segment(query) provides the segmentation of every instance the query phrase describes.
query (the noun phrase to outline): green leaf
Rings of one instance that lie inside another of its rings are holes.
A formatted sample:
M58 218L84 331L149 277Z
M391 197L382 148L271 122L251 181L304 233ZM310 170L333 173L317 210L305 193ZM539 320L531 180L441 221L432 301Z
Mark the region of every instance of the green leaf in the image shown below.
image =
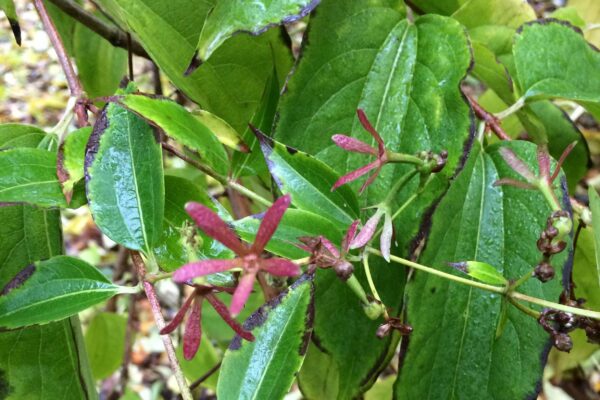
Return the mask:
M522 399L536 394L546 358L549 336L538 324L536 320L509 305L505 328L500 336L496 338L496 329L501 320L502 296L440 278L433 275L417 272L407 286L407 320L413 328L395 388L395 398L409 398L422 397L426 392L432 398ZM537 249L536 242L552 211L539 192L507 186L493 186L499 178L518 179L519 175L508 166L499 153L497 144L484 152L478 148L474 149L466 166L439 205L432 219L431 233L419 262L445 271L448 260L475 259L491 264L507 279L517 279L530 272L542 259L542 255ZM556 302L563 290L561 277L570 273L567 264L572 248L569 242L567 250L551 258L556 272L554 280L543 284L535 279L530 279L518 288L521 293ZM514 141L501 144L510 147L533 171L537 170L536 146L527 142ZM563 199L564 192L557 190L558 199Z
M296 281L290 288L263 306L248 318L244 324L244 328L253 332L255 342L246 342L236 335L225 355L221 368L217 390L217 396L223 400L246 399L274 399L283 398L293 383L296 372L300 369L312 330L313 308L313 284L310 276L304 276Z
M86 175L87 195L91 212L96 223L103 233L119 244L134 250L142 250L150 254L149 249L160 239L164 209L164 184L161 147L154 135L154 130L142 119L118 105L111 102L103 111L96 123L86 151Z
M496 268L489 264L483 262L473 261L468 261L464 262L454 263L449 264L456 269L484 283L495 285L506 285L508 281Z
M46 135L45 131L37 127L30 125L11 123L6 124L0 124L0 148L25 147L36 147L39 143Z
M256 136L250 127L246 127L242 137L249 150L247 153L237 152L232 155L232 175L234 179L245 176L258 176L262 177L268 174L267 166L263 155L259 147L259 142ZM260 105L251 120L251 125L257 128L268 136L271 136L274 121L279 97L279 85L275 69L266 83Z
M67 180L63 182L63 190L67 192L72 192L74 185L79 181L84 178L84 169L86 146L92 133L92 127L84 127L68 134L59 150L59 171L62 166L62 171L66 174Z
M197 353L192 360L186 360L183 355L183 346L181 345L176 348L176 354L181 366L183 372L185 376L190 382L194 382L208 372L219 363L220 360L216 350L212 344L210 338L206 336L206 332L202 332L202 339ZM219 373L218 370L203 382L201 386L212 390L216 390Z
M281 83L292 65L291 53L277 30L272 30L258 37L247 35L236 35L224 44L201 66L192 74L183 76L194 53L206 16L215 4L215 0L199 2L184 0L175 0L171 2L160 0L101 0L97 1L110 15L123 23L137 36L150 56L173 83L195 102L202 105L204 109L222 118L239 132L244 130L259 104L264 86L273 69L273 57L277 66Z
M34 326L0 333L0 396L4 399L9 400L53 398L96 399L95 385L91 377L84 346L82 342L79 320L76 316L61 321L39 326ZM4 287L22 268L35 261L59 254L62 250L59 212L22 205L0 207L0 238L0 287Z
M375 142L364 130L356 118L356 109L362 107L390 150L413 154L423 150L440 151L444 149L449 152L448 164L429 185L426 191L403 212L396 222L400 251L406 256L427 210L447 188L448 180L460 166L464 151L468 151L472 123L469 107L458 89L472 61L464 28L453 19L432 15L416 18L414 24L407 22L402 2L381 0L368 2L356 0L341 2L324 0L309 25L310 39L281 99L275 137L279 141L315 156L343 174L373 161L366 155L351 155L333 145L332 134L345 133L369 143ZM342 398L357 397L372 385L391 355L396 339L391 337L381 341L374 335L379 323L368 319L354 293L331 271L318 271L316 279L316 304L315 335L319 338L320 348L306 357L332 358L330 365L338 371L337 397ZM381 260L373 259L371 267L375 284L386 305L395 313L400 307L403 295L404 269L393 267ZM375 205L388 194L391 186L413 167L386 165L376 180L360 198L359 207ZM328 383L326 374L304 379L304 368L300 375L301 390L318 394ZM416 178L395 199L394 210L416 192L418 183ZM356 267L357 276L365 282L362 268ZM363 222L368 217L370 210L363 213ZM327 393L337 391L328 386ZM315 398L328 398L323 393Z
M13 0L0 0L0 8L5 14L8 20L15 38L16 43L20 46L21 44L21 31L16 12L15 5Z
M89 325L85 335L85 342L93 375L96 380L101 380L108 377L119 368L123 360L125 349L125 340L126 334L127 318L123 316L113 313L103 312L95 315Z
M184 208L186 203L192 201L197 202L214 209L213 203L200 187L188 179L174 176L165 175L165 210L162 235L161 239L154 247L153 251L161 268L167 271L173 271L188 262L199 257L198 251L188 243L189 237L196 233L202 238L201 249L206 250L213 248L214 241L202 233L197 233L193 220L189 217Z
M0 187L0 202L23 202L38 205L44 207L65 207L66 203L59 184L56 173L56 154L42 149L26 148L17 148L0 151Z
M600 287L600 197L594 188L591 185L588 191L590 211L592 212L592 220L594 236L594 245L596 257L595 262L598 279L598 283Z
M100 272L94 267L81 260L65 256L56 256L48 260L37 262L23 269L4 287L0 300L0 326L7 328L15 328L37 324L43 324L62 319L75 314L91 306L106 300L119 292L121 288L113 284Z
M213 132L221 143L235 150L242 151L247 151L247 147L236 130L224 120L211 113L204 110L194 110L192 113L200 122Z
M431 13L443 15L450 15L458 9L459 9L461 5L467 2L469 0L446 0L442 1L436 0L412 0L411 3L415 6L417 10L423 13Z
M523 96L526 100L531 101L547 98L561 98L573 100L580 103L596 116L600 115L600 79L597 72L600 68L600 55L597 50L589 45L580 33L567 23L560 21L547 20L524 25L516 36L513 51L515 64L517 73L516 77Z
M332 192L332 187L339 177L331 168L321 161L305 153L279 143L264 135L259 136L261 148L268 165L270 172L279 188L284 194L290 194L294 205L301 209L320 215L325 215L330 221L334 221L344 227L352 223L358 214L358 202L354 193L347 187L342 187Z
M315 214L306 211L294 209L288 209L284 215L275 233L269 242L266 248L269 251L282 257L293 259L297 259L308 256L308 253L296 247L295 244L301 244L297 239L304 236L317 237L315 236L323 235L334 243L341 243L342 235L341 230L327 219ZM262 218L258 218L255 216L250 216L233 222L233 226L242 239L248 242L253 242L259 227Z
M105 39L82 24L78 23L74 26L73 41L73 51L77 68L78 75L89 98L93 99L99 97L112 95L117 89L121 81L127 72L127 51L121 48L115 47ZM104 19L100 13L96 12L94 16Z
M125 106L165 131L167 135L200 154L204 162L221 175L226 175L228 170L228 163L227 154L210 126L195 117L184 108L172 100L161 98L151 98L147 96L129 94L118 101Z
M510 54L512 49L514 32L519 27L525 23L536 19L536 15L532 7L526 2L519 0L468 0L457 10L451 16L464 25L468 30L472 40L483 44L492 51L495 55L500 56Z
M197 55L200 60L206 61L217 48L231 36L240 32L247 32L254 35L258 35L273 26L298 20L307 15L317 6L320 0L276 0L266 1L262 0L249 3L242 0L226 0L216 2L215 6L209 13L204 23L197 47Z

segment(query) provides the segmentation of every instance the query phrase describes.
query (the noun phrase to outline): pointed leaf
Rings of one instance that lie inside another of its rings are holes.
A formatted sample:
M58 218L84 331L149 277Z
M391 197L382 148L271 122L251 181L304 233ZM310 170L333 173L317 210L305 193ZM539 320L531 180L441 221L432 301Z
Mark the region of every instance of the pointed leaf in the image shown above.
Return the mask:
M124 357L127 321L127 318L118 314L106 312L96 314L89 324L85 336L85 343L88 354L93 375L96 380L102 380L110 376L121 366Z
M92 127L84 127L68 134L63 143L61 148L59 148L57 169L62 172L67 180L62 183L63 187L63 191L72 192L75 184L80 180L84 178L84 172L85 156L87 143L92 132Z
M226 0L217 2L215 7L208 15L201 32L197 48L198 58L203 61L207 60L216 49L231 36L240 32L246 32L256 35L261 33L273 26L298 20L307 15L317 6L320 0L292 0L256 1L249 3L239 0Z
M509 305L506 316L506 324L500 336L496 338L497 327L502 321L502 296L460 284L428 274L417 272L407 286L407 320L414 329L410 337L394 391L396 398L410 398L428 393L431 398L494 398L499 400L532 397L536 396L547 355L549 336L532 317ZM448 260L477 259L494 266L507 279L517 279L530 272L543 257L535 244L552 211L538 191L492 185L499 178L517 178L518 174L507 165L499 153L500 146L495 145L486 152L477 148L471 153L468 163L433 214L431 233L420 260L422 264L445 270ZM543 284L535 279L530 279L518 288L520 292L551 301L557 301L563 289L563 276L570 276L568 261L572 250L569 242L567 250L552 257L552 263L556 271L555 279ZM501 144L509 148L532 169L536 166L536 146L528 142L514 141ZM564 191L557 190L558 199L564 198Z
M467 262L450 263L450 266L484 283L495 285L506 285L508 282L506 278L495 268L491 265L487 263L475 261L465 261Z
M149 251L160 237L164 210L164 186L161 145L156 140L154 130L142 119L118 105L111 102L103 111L96 123L86 151L86 175L87 195L91 211L96 223L103 233L119 244L134 250Z
M87 360L79 320L76 316L64 320L47 324L28 327L0 333L0 370L4 371L0 379L0 387L10 388L9 392L3 392L1 396L8 400L18 400L26 398L97 398L95 386ZM61 253L62 247L59 211L43 209L28 206L16 205L0 207L0 235L3 239L0 243L0 287L4 287L22 268L40 259L45 259ZM74 382L65 386L64 382ZM39 382L46 382L43 386Z
M240 337L235 337L226 353L221 367L217 391L218 398L225 400L259 398L283 398L292 384L296 373L301 367L312 329L313 308L312 301L313 282L308 275L298 280L287 290L252 314L244 324L244 329L251 330L255 338L254 342L242 341Z
M91 306L106 300L119 292L121 288L113 284L100 272L94 267L81 260L65 256L57 256L48 260L38 262L25 268L6 286L0 298L0 327L15 328L37 324L43 324L62 319L75 314Z
M280 256L291 259L297 259L310 255L293 244L301 244L298 240L299 237L309 236L314 237L321 235L325 236L335 243L340 243L342 237L341 230L334 224L327 219L315 214L302 210L292 209L288 209L276 231L266 247L268 251ZM253 242L262 219L257 216L251 216L235 221L234 220L233 225L237 233L247 242Z
M358 214L358 202L354 193L348 187L340 188L332 193L331 188L338 178L335 172L324 163L307 154L274 141L266 136L260 136L261 148L273 177L282 192L291 195L293 204L299 208L316 214L325 216L334 223L344 226L351 224Z
M56 173L56 154L46 150L30 148L14 148L0 151L0 187L0 202L21 202L38 205L44 207L65 207L66 203Z
M0 10L2 10L6 16L8 20L15 38L16 43L20 46L21 44L21 32L19 23L16 12L15 5L13 0L0 0Z
M136 95L130 94L119 100L125 106L165 131L166 134L180 143L199 153L205 163L222 175L226 175L228 170L228 160L225 150L210 127L194 116L183 107L171 100L163 98L153 98L143 95Z

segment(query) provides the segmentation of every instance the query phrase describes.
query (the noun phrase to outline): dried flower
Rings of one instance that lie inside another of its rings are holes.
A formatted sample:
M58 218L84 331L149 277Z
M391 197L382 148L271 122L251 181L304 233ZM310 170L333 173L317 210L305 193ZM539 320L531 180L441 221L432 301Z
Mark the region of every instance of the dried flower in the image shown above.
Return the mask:
M286 195L278 199L267 211L264 216L253 244L249 246L241 242L236 235L218 215L208 208L198 203L188 203L185 208L201 229L209 236L217 240L236 253L237 258L225 260L216 259L196 261L183 266L174 273L173 278L176 282L185 282L193 278L236 268L242 268L244 272L234 293L230 308L232 315L236 316L240 312L247 300L252 290L256 276L261 270L277 276L297 276L300 272L299 266L286 259L276 257L267 259L262 257L264 249L274 233L290 203L290 196Z

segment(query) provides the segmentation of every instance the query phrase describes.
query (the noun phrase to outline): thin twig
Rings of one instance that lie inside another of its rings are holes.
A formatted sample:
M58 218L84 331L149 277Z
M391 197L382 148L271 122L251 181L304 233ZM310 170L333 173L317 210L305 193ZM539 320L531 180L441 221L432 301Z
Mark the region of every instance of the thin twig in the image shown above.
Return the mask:
M128 44L127 37L127 33L116 27L110 25L87 11L73 1L69 0L48 0L67 14L110 42L114 46L127 49ZM149 59L150 57L139 42L132 38L131 51L137 55Z
M154 318L159 331L164 328L165 324L158 298L152 284L145 280L146 270L144 262L138 252L131 251L131 256L133 263L136 268L139 278L143 285L147 297L149 301ZM168 357L171 369L175 377L181 392L183 400L193 400L190 389L187 384L176 355L175 349L172 341L169 335L160 335Z
M85 94L81 83L68 56L64 45L55 25L50 17L46 8L42 0L34 0L34 5L39 15L45 30L56 52L60 64L65 74L72 97L77 99L74 109L77 119L78 126L81 127L88 125L87 113L86 109Z
M500 124L500 120L486 110L470 96L463 91L463 93L466 97L470 103L477 117L483 121L496 135L499 139L504 140L510 141L511 139L509 135L503 130Z
M190 389L193 390L195 389L214 374L221 367L222 361L220 361L208 371L190 385Z

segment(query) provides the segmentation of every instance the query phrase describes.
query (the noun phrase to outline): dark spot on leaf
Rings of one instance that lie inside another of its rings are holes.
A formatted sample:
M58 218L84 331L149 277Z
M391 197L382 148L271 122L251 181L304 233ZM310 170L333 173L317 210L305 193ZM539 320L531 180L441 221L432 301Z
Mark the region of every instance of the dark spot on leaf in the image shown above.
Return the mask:
M290 155L293 155L297 153L298 151L298 150L290 146L285 146L287 151Z
M432 287L430 290L431 295L432 294L435 294L437 290L437 289L436 287Z
M18 288L24 284L31 276L35 271L36 267L32 264L26 267L16 274L14 278L9 281L4 287L0 293L0 297L6 295L14 289Z
M107 110L108 104L103 109L99 117L94 125L92 133L89 138L86 147L84 166L85 177L86 185L90 179L89 173L89 169L93 163L95 157L98 152L100 143L101 136L108 127L109 124L107 114Z

